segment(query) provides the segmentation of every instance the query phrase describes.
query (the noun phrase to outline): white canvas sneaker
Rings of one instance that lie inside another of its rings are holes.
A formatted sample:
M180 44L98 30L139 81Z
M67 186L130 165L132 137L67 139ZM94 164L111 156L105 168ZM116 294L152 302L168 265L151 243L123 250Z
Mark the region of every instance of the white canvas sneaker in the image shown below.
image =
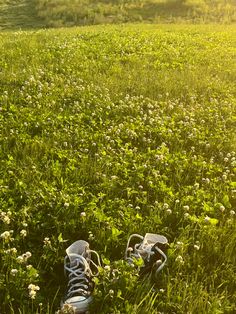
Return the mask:
M140 274L145 274L154 270L155 272L155 276L162 270L166 263L167 258L163 250L166 246L168 242L167 238L165 236L157 234L147 233L144 237L138 234L133 234L129 237L125 253L125 260L130 264L134 264L134 260L142 258L143 262L143 266L141 266Z
M88 310L90 305L92 301L92 296L91 296L94 286L92 281L92 277L98 275L98 266L101 266L100 260L99 256L97 252L89 249L89 245L86 241L82 240L78 240L66 249L67 254L64 260L64 272L68 279L68 289L64 299L62 302L62 309L69 306L74 308L74 313L84 313ZM96 256L97 264L92 260L92 256ZM96 273L94 274L91 269L91 268L95 269Z

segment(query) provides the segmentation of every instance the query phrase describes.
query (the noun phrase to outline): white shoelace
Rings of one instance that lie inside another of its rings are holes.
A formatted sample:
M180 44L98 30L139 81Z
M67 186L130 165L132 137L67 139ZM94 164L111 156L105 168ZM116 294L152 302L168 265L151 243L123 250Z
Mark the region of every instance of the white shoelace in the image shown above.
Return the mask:
M92 276L96 276L98 273L98 266L101 266L100 259L98 254L96 251L89 250L85 251L90 255L90 253L94 253L96 256L98 261L98 265L90 258L85 258L84 256L75 254L70 254L70 257L73 257L75 265L71 266L70 265L70 258L66 255L64 262L64 266L65 272L68 272L68 278L69 278L68 282L68 286L69 288L67 293L66 298L69 298L76 295L89 296L91 292L90 290L89 292L89 284ZM90 263L94 266L97 271L94 275L90 267Z
M133 258L138 259L142 258L145 261L149 262L152 255L153 255L157 252L151 250L155 245L155 249L164 259L158 267L155 272L155 276L162 270L165 265L167 260L167 256L164 253L157 245L153 244L142 244L138 243L134 245L134 251L133 248L129 246L130 244L131 239L136 237L142 240L144 239L144 237L138 234L134 234L129 237L125 253L125 258L128 262L129 263L133 263Z

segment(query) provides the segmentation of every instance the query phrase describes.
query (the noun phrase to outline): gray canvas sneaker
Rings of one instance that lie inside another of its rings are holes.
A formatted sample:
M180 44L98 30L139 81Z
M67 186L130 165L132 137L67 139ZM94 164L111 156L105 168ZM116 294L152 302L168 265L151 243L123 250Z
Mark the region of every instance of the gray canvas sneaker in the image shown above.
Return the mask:
M135 259L138 259L142 258L144 264L141 266L140 273L142 275L153 271L155 272L155 276L162 270L165 265L167 261L167 257L163 251L167 245L168 241L166 237L162 235L157 234L147 233L144 237L138 234L133 234L129 237L125 253L125 260L130 264L134 264Z
M96 251L90 250L89 245L86 241L82 240L78 240L66 249L67 254L64 260L64 271L66 276L68 280L67 292L63 301L61 305L62 308L72 307L76 314L80 313L84 313L88 310L90 305L92 301L92 296L91 296L94 286L92 279L92 277L98 275L98 266L101 266L99 255ZM92 256L96 258L97 263L93 262ZM96 270L95 275L92 271L91 268Z

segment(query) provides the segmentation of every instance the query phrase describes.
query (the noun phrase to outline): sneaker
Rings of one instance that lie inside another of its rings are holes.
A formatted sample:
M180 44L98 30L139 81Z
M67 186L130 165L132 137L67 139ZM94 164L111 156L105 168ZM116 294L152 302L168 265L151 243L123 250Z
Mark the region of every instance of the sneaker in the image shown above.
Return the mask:
M163 251L167 245L168 241L166 237L162 235L147 233L144 237L138 234L133 234L129 237L125 253L125 260L130 264L134 264L135 259L140 259L141 257L143 261L143 265L140 270L141 275L151 272L155 269L155 276L162 270L166 263L167 259L166 255ZM134 245L130 245L131 242Z
M82 240L78 240L71 245L66 250L67 255L64 260L64 272L68 279L68 289L65 297L62 303L62 308L72 307L75 313L84 313L88 310L90 305L92 301L92 296L91 296L94 286L92 279L92 277L98 275L98 266L101 266L100 260L99 256L97 252L89 249L89 245L86 241ZM97 264L91 258L92 254L96 256ZM97 271L94 275L91 268L93 268Z

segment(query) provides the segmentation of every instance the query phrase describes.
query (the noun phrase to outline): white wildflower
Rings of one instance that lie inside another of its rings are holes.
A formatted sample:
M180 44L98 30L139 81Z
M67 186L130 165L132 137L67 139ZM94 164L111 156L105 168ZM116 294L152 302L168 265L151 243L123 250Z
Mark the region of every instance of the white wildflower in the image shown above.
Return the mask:
M28 251L24 254L26 257L27 258L29 258L33 255Z
M33 266L30 264L26 266L27 271L28 270L32 269Z
M28 262L26 261L33 255L29 252L27 252L21 255L16 258L17 262L21 264L24 263Z
M178 255L175 260L177 263L182 264L184 263L183 257L180 255Z
M204 219L204 222L209 223L211 218L208 216L207 215Z
M35 299L37 291L41 290L40 289L40 287L36 285L32 284L29 284L28 288L29 290L29 295L31 299Z
M6 254L16 254L17 253L17 249L14 247L12 248L11 248L5 251Z
M178 241L176 244L176 248L178 249L182 249L184 244L182 243L184 242Z
M164 209L168 209L169 207L170 206L166 203L164 203L163 206Z
M17 262L21 264L24 263L24 259L22 255L21 255L17 257L16 260Z
M14 276L18 273L18 270L16 269L12 269L10 272L11 275Z
M106 265L104 268L106 271L110 271L111 267L110 269L110 265Z
M10 214L9 213L11 212L5 213L7 212L1 212L0 215L0 219L6 224L10 224L11 220L10 219Z
M10 240L11 238L11 233L8 231L3 232L0 236L0 238L2 238L4 240Z
M51 245L51 241L50 241L49 237L45 237L43 241L45 247L46 246L50 246Z
M24 229L23 228L20 232L20 234L23 238L26 237L27 233L28 232Z
M219 209L220 209L221 212L224 212L225 210L225 208L222 204Z

